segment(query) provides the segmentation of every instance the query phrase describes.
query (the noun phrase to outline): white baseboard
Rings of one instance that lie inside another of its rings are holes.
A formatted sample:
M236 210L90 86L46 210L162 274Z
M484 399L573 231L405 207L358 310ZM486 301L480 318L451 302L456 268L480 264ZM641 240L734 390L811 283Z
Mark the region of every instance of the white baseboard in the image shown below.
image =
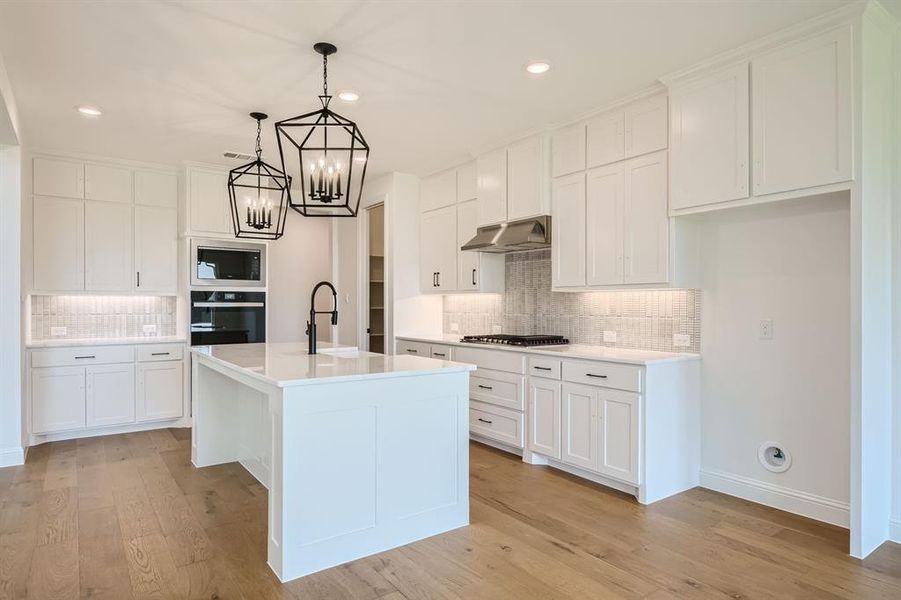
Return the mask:
M889 537L890 541L901 544L901 516L895 516L890 518Z
M8 448L0 449L0 468L21 465L23 465L25 460L25 450L21 447L14 447L12 448Z
M74 430L48 434L31 434L29 441L31 447L48 442L62 441L66 440L145 431L167 428L183 428L192 426L192 417L182 417L174 419L141 423L132 423L123 425L102 427L78 430Z
M702 469L700 475L700 485L705 488L817 520L847 528L850 523L850 503L840 501L729 473L711 469Z

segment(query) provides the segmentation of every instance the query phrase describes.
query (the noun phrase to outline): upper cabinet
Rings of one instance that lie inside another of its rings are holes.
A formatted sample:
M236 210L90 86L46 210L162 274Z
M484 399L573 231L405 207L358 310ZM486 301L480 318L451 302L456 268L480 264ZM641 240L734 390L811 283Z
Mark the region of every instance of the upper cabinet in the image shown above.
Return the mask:
M487 225L505 222L507 218L507 156L506 149L500 149L477 157L477 194L479 206L479 225Z
M421 213L420 225L420 288L424 293L454 291L457 283L457 209L455 205Z
M102 164L87 163L84 167L84 199L112 202L131 203L133 196L132 170L128 168Z
M84 163L70 160L40 157L33 160L33 194L41 196L54 196L72 198L84 198L85 183L84 178Z
M456 171L457 179L457 202L464 202L477 199L478 195L477 190L477 169L476 162L472 161L458 167Z
M152 171L136 170L134 174L134 200L136 204L154 206L177 208L178 200L178 180L176 174Z
M657 96L652 98L634 103L624 109L624 143L625 157L630 158L667 148L667 96Z
M130 291L134 285L132 266L132 206L126 203L86 201L84 211L84 250L85 256L84 279L84 289L91 291Z
M670 203L672 210L748 197L749 111L748 62L743 62L730 68L671 88L671 134L670 161L672 166L670 194Z
M586 155L587 167L597 167L625 159L625 142L624 138L625 116L623 112L619 111L614 113L601 116L593 119L586 124Z
M84 252L85 248L84 227L84 202L74 199L35 197L33 203L33 289L41 291L84 291Z
M423 179L421 184L420 199L420 208L422 212L453 205L457 202L458 197L457 186L457 169L452 169L431 176Z
M850 27L844 27L811 39L784 47L751 61L752 90L753 164L753 193L759 195L787 191L850 180L852 140Z
M187 182L188 228L188 235L204 237L235 237L231 219L230 204L227 187L228 177L228 171L210 168L192 166L187 168L186 178Z
M584 170L586 166L586 125L582 124L556 131L551 136L551 169L553 177L558 177Z
M545 141L540 135L512 144L507 150L507 220L511 221L548 214L545 170L542 165L546 164L545 153Z
M624 165L623 239L624 284L649 284L668 282L669 246L669 220L667 206L667 155L666 150L627 160Z
M557 287L575 287L584 286L586 281L586 230L585 226L586 194L585 174L580 172L554 180L552 199L552 286Z

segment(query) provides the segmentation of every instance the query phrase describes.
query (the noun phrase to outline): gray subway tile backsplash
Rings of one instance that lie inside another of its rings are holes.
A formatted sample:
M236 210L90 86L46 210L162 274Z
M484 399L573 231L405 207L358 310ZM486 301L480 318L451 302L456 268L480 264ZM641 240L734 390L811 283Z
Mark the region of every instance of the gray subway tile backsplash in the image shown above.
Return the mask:
M131 337L160 337L176 335L176 298L172 296L57 296L32 295L31 300L31 339L36 341L50 339L79 339ZM52 327L66 327L65 335L52 335ZM144 333L144 325L156 326L153 332Z
M636 289L590 292L551 292L551 259L549 250L507 254L505 294L476 294L443 296L443 332L464 335L502 332L516 334L563 334L573 343L661 351L700 352L700 291L693 289ZM687 347L674 347L673 334L688 334L692 343ZM604 330L616 331L616 343L603 342ZM452 331L455 323L458 331Z

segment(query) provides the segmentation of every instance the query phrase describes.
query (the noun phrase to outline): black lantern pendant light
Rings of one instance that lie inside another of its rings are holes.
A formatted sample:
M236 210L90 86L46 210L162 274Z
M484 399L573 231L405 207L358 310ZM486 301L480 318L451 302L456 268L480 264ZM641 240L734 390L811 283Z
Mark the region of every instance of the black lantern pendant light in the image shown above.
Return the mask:
M289 191L290 207L305 216L316 217L355 217L359 206L369 155L369 148L357 124L327 108L332 97L328 94L327 77L327 58L338 50L333 44L321 42L314 45L314 50L323 57L323 94L319 96L322 109L278 122L275 124L283 172L293 181L295 188Z
M288 191L291 180L282 171L264 162L261 158L261 121L267 119L269 115L259 112L251 112L250 117L257 121L256 160L229 171L228 188L233 224L236 237L241 238L276 240L283 236L289 201Z

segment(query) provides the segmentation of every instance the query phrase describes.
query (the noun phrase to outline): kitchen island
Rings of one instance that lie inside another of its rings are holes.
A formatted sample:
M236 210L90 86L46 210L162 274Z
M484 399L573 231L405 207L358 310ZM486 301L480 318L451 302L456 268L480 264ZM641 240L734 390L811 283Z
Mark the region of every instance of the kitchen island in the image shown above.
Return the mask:
M192 396L193 416L192 461L196 468L238 461L268 489L268 564L283 582L468 524L468 378L475 366L422 357L382 355L323 344L318 354L310 355L304 343L272 344L198 346L192 349Z

